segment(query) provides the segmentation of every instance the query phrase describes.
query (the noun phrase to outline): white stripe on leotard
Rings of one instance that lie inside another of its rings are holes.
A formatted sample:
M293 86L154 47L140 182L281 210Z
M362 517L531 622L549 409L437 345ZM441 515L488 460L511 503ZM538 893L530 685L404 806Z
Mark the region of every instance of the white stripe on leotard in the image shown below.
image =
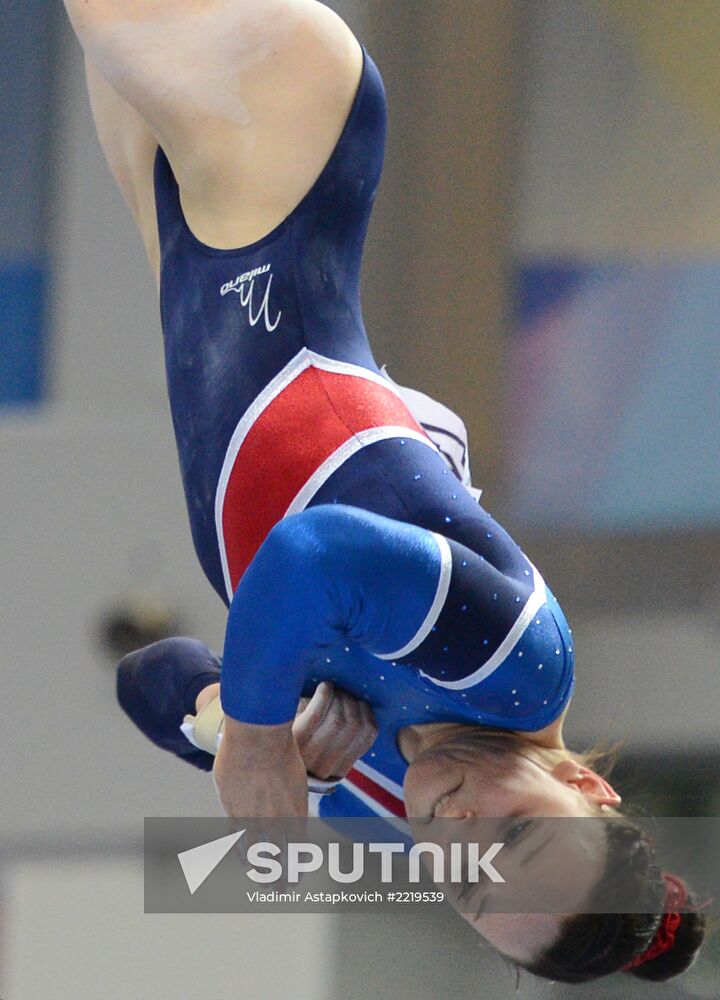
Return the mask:
M430 633L436 623L445 604L449 590L452 572L452 555L447 539L441 535L431 532L440 550L441 562L439 578L434 599L425 619L419 629L406 645L395 652L388 654L375 654L378 658L386 661L399 659L407 656L420 646Z
M240 449L256 421L273 401L304 371L312 367L331 373L351 375L374 383L389 391L402 401L402 396L395 386L382 376L360 366L335 360L303 348L298 353L264 389L247 409L237 425L228 446L216 490L215 505L215 523L224 581L228 598L232 600L233 592L223 530L223 511L228 484ZM412 437L412 432L408 429L405 436Z
M547 600L546 586L542 577L533 565L534 587L533 592L507 636L490 659L481 667L473 673L466 677L455 681L441 681L422 672L421 675L432 682L436 686L453 690L463 690L473 686L485 680L500 667L520 640L529 626L534 616Z
M285 516L304 510L328 479L347 461L365 447L378 442L392 439L415 440L437 451L435 447L425 434L405 427L387 426L372 428L358 432L335 451L315 472L295 497L288 509Z

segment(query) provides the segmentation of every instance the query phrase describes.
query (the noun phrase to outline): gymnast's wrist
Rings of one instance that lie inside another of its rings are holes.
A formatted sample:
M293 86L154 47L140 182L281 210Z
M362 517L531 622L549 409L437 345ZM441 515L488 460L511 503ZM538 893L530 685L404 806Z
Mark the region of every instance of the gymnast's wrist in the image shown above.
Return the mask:
M223 736L223 747L225 755L241 756L246 762L262 766L272 765L275 761L285 759L289 753L297 752L292 731L292 721L278 725L260 725L238 721L226 715Z

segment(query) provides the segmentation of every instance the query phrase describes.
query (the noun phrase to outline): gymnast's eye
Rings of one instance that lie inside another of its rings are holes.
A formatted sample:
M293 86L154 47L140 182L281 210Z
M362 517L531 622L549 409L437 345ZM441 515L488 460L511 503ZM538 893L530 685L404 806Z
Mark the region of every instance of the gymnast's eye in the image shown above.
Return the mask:
M514 844L517 839L518 841L526 829L533 824L531 819L526 819L521 823L517 823L509 828L507 833L505 835L505 840L510 844Z

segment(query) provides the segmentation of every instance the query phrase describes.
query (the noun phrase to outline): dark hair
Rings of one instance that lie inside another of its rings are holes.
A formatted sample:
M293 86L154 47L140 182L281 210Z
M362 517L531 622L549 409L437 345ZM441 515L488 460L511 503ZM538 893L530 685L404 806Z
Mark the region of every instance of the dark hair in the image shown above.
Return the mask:
M574 915L563 922L561 937L544 955L530 963L516 963L538 977L566 983L582 983L619 971L636 957L649 949L660 929L666 896L666 886L651 842L639 827L624 817L616 816L608 820L607 830L608 852L604 875L591 894L589 909L594 909L593 900L610 901L622 891L625 900L629 885L635 892L639 907L647 906L647 912L622 913L590 913ZM704 941L706 918L701 912L683 912L672 949L632 969L628 974L647 980L662 981L681 974L693 964ZM690 895L686 906L696 905Z
M572 984L590 981L619 971L652 945L661 927L666 898L666 884L651 841L640 827L614 809L602 808L596 813L607 820L607 858L603 874L590 896L588 910L611 909L612 900L617 899L616 910L621 908L620 900L635 898L637 913L593 912L573 915L563 921L561 937L543 955L529 963L513 961L514 965L542 978ZM683 912L672 949L626 973L646 980L663 981L683 973L694 963L705 938L706 918L703 912ZM609 776L617 760L621 742L596 746L584 752L542 748L542 755L551 763L571 759L605 777ZM469 745L484 748L495 744L522 754L534 746L520 733L475 726L466 735ZM697 904L690 894L684 909L692 910Z

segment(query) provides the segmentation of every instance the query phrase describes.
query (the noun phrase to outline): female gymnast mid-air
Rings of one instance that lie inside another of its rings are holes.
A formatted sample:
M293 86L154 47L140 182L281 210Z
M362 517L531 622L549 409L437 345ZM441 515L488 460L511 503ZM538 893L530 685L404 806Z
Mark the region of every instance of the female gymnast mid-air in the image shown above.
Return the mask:
M581 982L620 970L660 981L690 966L703 941L704 923L681 880L661 872L650 843L635 825L619 817L620 795L590 766L596 758L568 750L562 736L574 684L573 638L562 611L539 572L501 526L479 506L467 473L462 423L444 407L391 381L372 356L361 314L359 283L364 239L382 169L386 130L386 99L377 67L339 16L313 0L64 0L85 55L90 96L101 145L139 227L160 291L169 395L194 545L206 576L229 608L222 663L193 639L170 639L128 656L118 668L118 694L125 711L155 743L213 774L222 806L233 817L306 816L309 780L319 816L475 817L508 817L507 837L531 876L546 864L533 817L606 816L616 818L586 865L587 892L620 871L647 903L647 914L464 914L487 940L519 966L556 981Z

